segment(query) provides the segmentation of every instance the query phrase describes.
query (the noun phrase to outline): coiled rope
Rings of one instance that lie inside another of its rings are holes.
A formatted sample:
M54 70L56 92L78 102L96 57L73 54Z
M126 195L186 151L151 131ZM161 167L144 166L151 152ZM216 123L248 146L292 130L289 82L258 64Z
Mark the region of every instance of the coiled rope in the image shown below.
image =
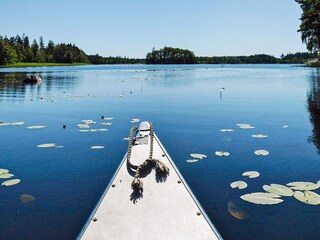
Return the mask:
M142 193L143 191L143 183L140 177L141 173L142 170L147 168L151 166L156 169L157 174L161 174L165 175L169 174L169 169L162 161L153 158L153 151L154 133L153 126L151 122L149 122L150 126L150 143L149 158L146 159L143 163L139 165L135 165L131 163L130 158L131 160L131 155L133 144L134 138L134 134L138 128L137 126L133 126L130 130L130 137L128 146L127 161L128 164L131 169L135 170L135 174L133 182L131 184L131 188L135 191Z

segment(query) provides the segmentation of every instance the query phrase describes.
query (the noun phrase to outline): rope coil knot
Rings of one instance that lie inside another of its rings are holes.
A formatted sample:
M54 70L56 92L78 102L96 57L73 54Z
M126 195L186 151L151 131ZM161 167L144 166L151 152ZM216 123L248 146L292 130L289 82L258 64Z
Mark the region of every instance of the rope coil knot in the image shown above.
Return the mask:
M137 126L132 127L130 131L130 138L128 148L127 158L127 162L131 169L136 170L135 174L134 179L131 184L131 188L132 188L134 192L141 193L143 192L143 182L140 177L141 172L142 170L151 166L155 169L157 174L166 177L169 173L169 168L161 161L157 159L153 159L153 149L154 133L152 123L148 123L150 124L150 145L149 158L146 159L143 163L138 166L131 163L130 159L134 140L133 136L136 131L139 130Z

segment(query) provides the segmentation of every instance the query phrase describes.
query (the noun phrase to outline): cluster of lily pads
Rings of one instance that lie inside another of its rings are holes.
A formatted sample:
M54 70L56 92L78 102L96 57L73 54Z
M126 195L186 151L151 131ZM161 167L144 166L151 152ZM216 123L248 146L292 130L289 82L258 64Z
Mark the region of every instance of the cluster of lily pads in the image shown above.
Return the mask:
M0 169L0 178L3 179L8 179L13 177L14 175L8 172L10 171L6 169ZM21 180L19 179L9 179L11 180L7 180L1 183L3 184L0 185L5 186L12 186L17 184L20 183Z
M270 205L282 203L284 200L280 197L289 197L293 196L293 197L301 202L312 205L320 205L320 195L312 191L320 188L320 180L316 183L310 182L290 182L285 185L277 184L263 185L262 189L266 192L256 192L240 196L241 199L248 202L256 204L266 205ZM246 182L242 181L237 181L230 184L231 188L245 189L248 186ZM245 176L245 173L242 175Z

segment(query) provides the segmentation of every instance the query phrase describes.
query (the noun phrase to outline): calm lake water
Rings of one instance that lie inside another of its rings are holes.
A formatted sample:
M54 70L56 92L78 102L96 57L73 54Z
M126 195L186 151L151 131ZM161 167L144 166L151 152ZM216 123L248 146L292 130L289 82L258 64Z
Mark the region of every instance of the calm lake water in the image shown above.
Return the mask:
M317 182L320 178L320 71L313 69L290 65L224 65L166 66L121 65L115 66L95 66L20 68L0 69L0 122L26 122L21 126L0 126L1 146L0 168L8 169L22 183L11 187L0 186L1 203L0 208L1 221L0 228L0 239L75 239L113 175L127 149L128 142L121 139L128 137L132 118L152 121L158 136L210 218L224 239L320 239L320 207L304 204L291 197L283 197L284 203L268 206L256 205L239 199L243 194L261 191L264 184L278 183L285 184L294 181ZM91 128L101 128L102 116L114 118L107 132L79 132L77 125L83 119L92 119L98 123ZM20 81L30 74L38 74L43 80L41 85L25 85ZM187 163L191 153L204 153L208 157L196 163ZM248 188L241 190L230 188L230 183L241 179L248 183ZM242 177L242 172L252 170L260 172L260 177L253 179ZM42 149L35 146L45 143L55 143L65 148ZM249 123L257 128L244 130L237 127L237 123ZM271 153L267 156L256 156L253 152L258 149L266 149ZM21 199L22 194L33 195L34 201L24 203ZM232 155L222 158L214 154L218 150L228 151ZM266 139L251 138L251 134L268 134ZM45 129L26 129L32 125L46 125ZM94 145L105 145L106 149L96 150L89 149ZM223 133L218 130L231 127L235 132Z

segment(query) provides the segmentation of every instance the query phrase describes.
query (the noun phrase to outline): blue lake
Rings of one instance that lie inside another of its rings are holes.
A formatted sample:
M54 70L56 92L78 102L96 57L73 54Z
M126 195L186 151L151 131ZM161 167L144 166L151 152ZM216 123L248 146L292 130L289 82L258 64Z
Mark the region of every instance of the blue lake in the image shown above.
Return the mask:
M320 239L320 207L302 203L292 197L283 197L284 203L269 206L257 205L240 200L240 195L263 191L262 185L272 183L285 184L295 181L316 182L320 180L320 70L291 65L183 65L157 66L135 65L93 65L72 67L0 68L0 122L25 122L20 126L1 126L0 168L8 169L22 183L10 187L0 186L1 203L0 208L1 221L0 228L0 239L75 239L113 175L127 150L128 142L121 139L128 137L130 128L134 125L130 121L134 118L151 121L159 138L214 224L224 239ZM97 122L92 128L103 128L101 116L114 118L107 132L80 132L77 126L82 119L91 119ZM43 80L40 85L25 85L20 81L30 74L40 75ZM208 157L196 163L187 163L191 153L204 153ZM230 183L241 179L248 183L248 188L241 190L230 188ZM260 177L253 179L244 178L241 173L251 170L259 171ZM55 143L65 148L36 148L40 143ZM271 153L267 156L257 156L253 154L256 149L265 149ZM230 157L218 157L214 153L221 150L231 152ZM21 194L33 195L35 201L27 202L21 200ZM239 129L238 123L247 123L253 125L254 129ZM268 134L268 139L251 138L251 134ZM45 129L26 129L33 125L46 125ZM96 150L89 149L95 145L104 145L106 149ZM224 128L232 128L234 132L219 132ZM230 206L237 211L231 214Z

